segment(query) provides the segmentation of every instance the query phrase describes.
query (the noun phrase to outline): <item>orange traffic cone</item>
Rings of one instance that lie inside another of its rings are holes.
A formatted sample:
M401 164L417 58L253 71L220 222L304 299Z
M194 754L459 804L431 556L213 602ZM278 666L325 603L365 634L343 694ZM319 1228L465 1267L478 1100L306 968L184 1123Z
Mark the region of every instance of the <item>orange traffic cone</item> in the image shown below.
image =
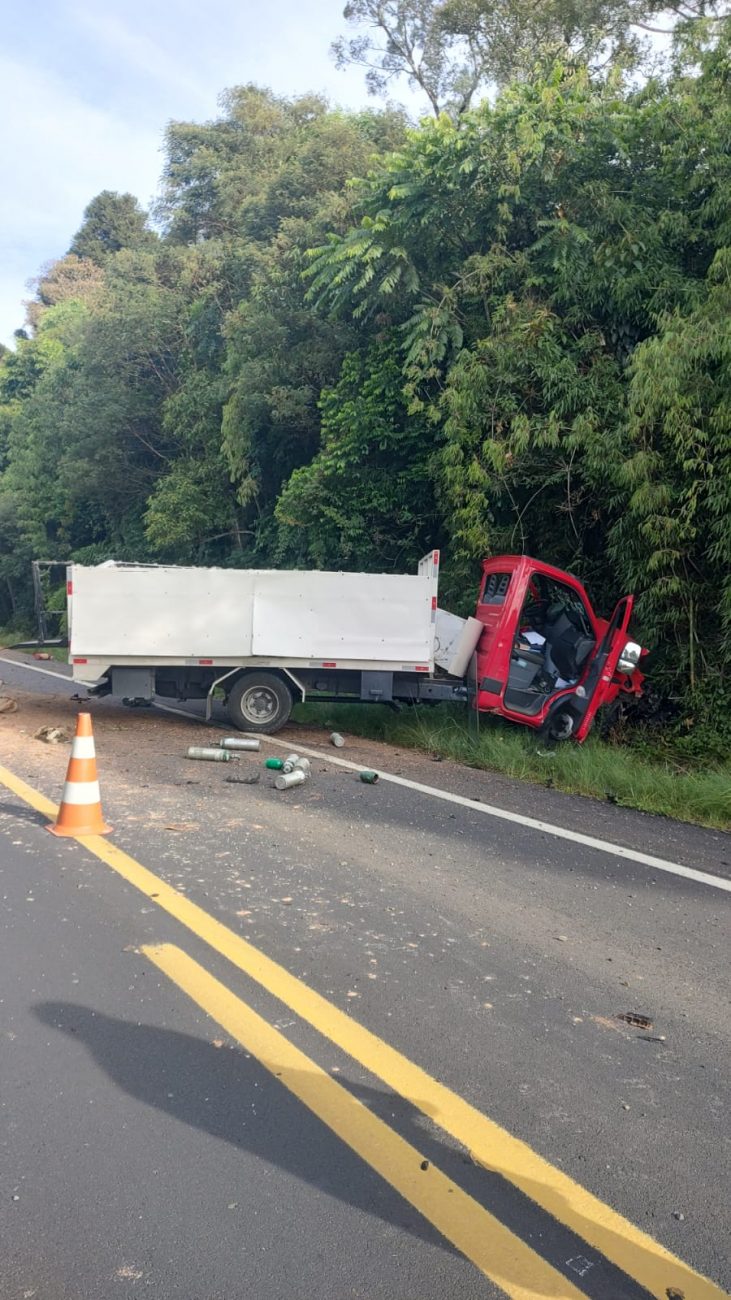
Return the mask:
M64 789L56 824L47 826L48 831L60 836L72 836L108 834L112 828L105 824L102 814L91 717L88 712L79 712L77 720L77 726L68 767Z

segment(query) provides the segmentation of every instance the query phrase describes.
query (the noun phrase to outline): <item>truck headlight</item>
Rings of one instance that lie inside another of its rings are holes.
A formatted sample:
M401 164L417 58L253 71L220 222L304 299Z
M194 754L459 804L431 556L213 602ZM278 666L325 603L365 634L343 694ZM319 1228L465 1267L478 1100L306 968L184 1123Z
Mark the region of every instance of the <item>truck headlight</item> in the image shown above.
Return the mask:
M617 662L617 668L620 673L631 674L637 667L640 661L642 651L642 647L635 642L629 641L625 646Z

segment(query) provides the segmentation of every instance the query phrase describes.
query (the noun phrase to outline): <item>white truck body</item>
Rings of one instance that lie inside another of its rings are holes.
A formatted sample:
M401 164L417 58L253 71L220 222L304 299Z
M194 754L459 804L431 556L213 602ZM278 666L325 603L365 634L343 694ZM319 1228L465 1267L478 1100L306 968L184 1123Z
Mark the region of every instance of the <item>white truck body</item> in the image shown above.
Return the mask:
M456 656L465 657L464 631L470 643L481 630L437 609L439 552L433 551L421 561L417 575L374 574L312 571L247 570L141 565L112 562L93 567L71 565L68 572L70 656L76 680L89 682L98 679L112 665L265 666L378 670L413 673L433 673L437 661L446 671Z
M438 610L439 551L431 551L420 563L416 575L198 568L109 562L93 567L70 565L67 574L69 643L73 677L94 695L112 694L133 705L150 704L155 697L206 700L206 718L211 716L214 694L219 687L231 723L243 730L275 731L285 725L295 702L309 698L389 703L437 702L465 696L464 675L483 625L475 620L462 620Z

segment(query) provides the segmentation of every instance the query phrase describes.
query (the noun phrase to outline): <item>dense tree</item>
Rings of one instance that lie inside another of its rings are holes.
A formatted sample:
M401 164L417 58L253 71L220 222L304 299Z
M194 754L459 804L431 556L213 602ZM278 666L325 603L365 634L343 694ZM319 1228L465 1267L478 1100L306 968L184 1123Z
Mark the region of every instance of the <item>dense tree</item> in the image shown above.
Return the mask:
M338 383L323 391L320 403L322 418L321 448L308 464L295 471L277 502L276 515L281 527L278 552L284 560L314 565L383 571L413 569L425 551L440 540L435 534L435 512L429 464L431 445L423 419L409 417L404 399L402 374L394 342L386 336L375 339L364 354L352 353L345 357Z
M56 261L49 264L31 285L35 288L35 297L26 304L27 323L32 330L36 331L47 309L69 300L80 302L93 308L99 300L104 281L103 271L98 262L70 253Z
M512 90L454 126L444 118L415 132L359 189L361 221L314 252L310 268L313 298L336 314L356 312L366 324L387 319L399 329L401 361L411 412L432 421L437 449L433 464L435 486L447 525L454 597L465 588L466 576L483 550L525 549L580 569L607 602L620 581L637 587L647 636L666 647L666 672L678 680L679 659L665 636L664 622L678 624L677 586L684 584L695 622L702 622L708 663L728 662L721 610L728 599L719 569L729 521L723 420L729 389L721 361L727 338L722 307L729 231L729 78L727 46L721 41L699 76L678 75L667 87L658 82L629 94L577 71ZM699 632L690 632L684 615L685 672ZM667 366L671 348L682 349L687 364ZM677 544L660 545L662 528L680 533ZM669 569L663 582L648 584L646 574ZM651 503L662 498L672 526ZM677 434L669 437L671 400ZM652 453L633 445L650 437ZM704 378L704 360L719 382ZM672 492L662 474L676 475ZM696 554L687 554L691 528Z
M675 677L681 668L694 698L700 682L715 688L727 677L731 648L731 243L716 253L697 306L686 315L677 310L662 317L658 333L638 347L631 365L629 421L633 447L621 471L621 482L629 495L626 512L614 530L613 549L630 582L643 592L644 613L653 633L673 653Z
M81 259L88 259L102 266L107 258L122 249L149 249L156 238L147 226L147 216L134 196L128 193L122 194L105 190L95 197L86 208L83 221L70 246L69 253Z

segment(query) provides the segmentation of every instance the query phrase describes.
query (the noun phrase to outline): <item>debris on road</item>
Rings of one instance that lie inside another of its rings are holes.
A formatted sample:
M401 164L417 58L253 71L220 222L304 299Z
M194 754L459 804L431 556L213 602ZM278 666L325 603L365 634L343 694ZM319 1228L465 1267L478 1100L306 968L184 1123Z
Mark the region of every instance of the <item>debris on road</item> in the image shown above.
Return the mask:
M345 741L342 735L336 732L332 732L329 738L331 744L335 747L340 748L345 746Z
M49 744L66 744L70 742L71 738L65 730L59 727L53 726L44 726L34 733L33 738Z
M225 737L220 740L220 747L224 749L234 750L259 751L260 747L260 739L239 737Z
M616 1018L634 1027L640 1028L648 1030L653 1028L653 1022L651 1018L642 1014L633 1012L617 1013Z
M281 771L284 766L284 762L281 758L273 757L265 759L264 767L270 770L274 770Z
M229 762L232 757L231 753L227 750L195 746L190 746L187 751L187 758L195 760L219 762Z
M281 772L277 777L275 781L275 787L281 791L305 782L307 778L305 773L299 768L286 772Z
M53 657L47 652L34 652L33 657L35 660L48 661Z
M184 832L193 831L199 829L198 823L192 822L183 822L179 823L169 823L165 825L164 829L169 831Z
M224 780L225 783L251 785L257 784L260 780L260 773L257 769L246 773L237 773L227 776Z
M581 1277L585 1277L594 1266L593 1262L580 1255L566 1261L568 1267L569 1267Z
M311 770L311 765L310 761L307 757L298 758L294 766L295 770L301 770L305 773L305 777L309 777Z
M368 784L374 784L378 782L379 776L377 772L370 770L365 770L360 772L359 776L361 782Z
M629 1035L627 1035L613 1019L597 1015L589 1015L589 1020L603 1028L610 1030L621 1035L629 1040Z
M292 772L299 763L299 755L292 753L284 761L282 770L286 773Z
M144 1276L142 1271L129 1265L124 1265L117 1269L115 1275L115 1280L128 1280L134 1282L140 1280Z
M10 713L18 711L18 705L15 700L8 696L0 696L0 713Z

